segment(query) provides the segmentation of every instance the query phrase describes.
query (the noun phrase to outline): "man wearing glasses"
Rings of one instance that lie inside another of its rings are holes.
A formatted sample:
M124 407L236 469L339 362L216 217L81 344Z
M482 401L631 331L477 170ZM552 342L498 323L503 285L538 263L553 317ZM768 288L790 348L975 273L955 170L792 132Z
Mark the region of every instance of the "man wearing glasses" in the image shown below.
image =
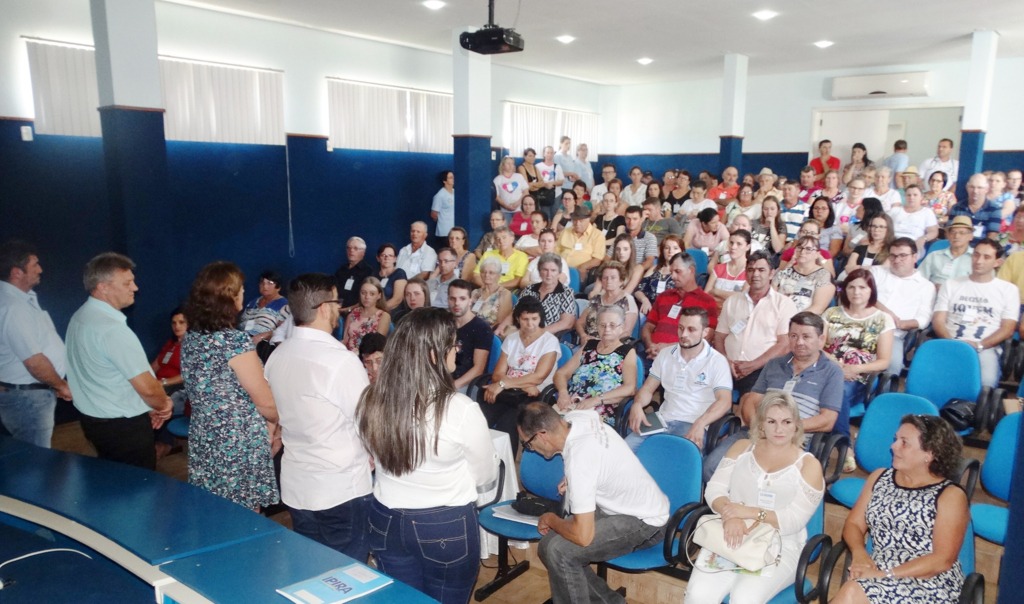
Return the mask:
M889 247L889 266L872 266L870 270L875 280L877 291L876 307L892 317L896 326L893 343L891 364L887 372L898 376L904 366L904 353L905 337L910 329L926 329L931 322L935 297L935 288L915 267L918 256L918 248L914 239L903 237L893 241Z
M966 186L968 199L957 202L950 210L950 217L965 216L970 218L974 226L972 245L976 245L982 240L986 238L998 241L1002 217L1002 208L988 200L989 185L988 178L983 174L979 173L971 176Z
M563 518L548 512L539 518L537 529L543 536L538 547L538 554L548 570L552 599L555 604L585 601L602 602L625 602L623 598L592 570L590 563L604 561L660 543L663 539L670 511L668 499L622 439L594 410L570 411L563 419L549 404L534 402L522 408L518 417L518 431L524 450L534 451L548 459L560 453L564 460L565 476L559 487L570 516Z
M458 263L458 259L454 251L451 248L445 247L438 252L438 269L439 273L437 277L432 277L428 282L428 286L432 296L431 306L441 308L448 308L448 285L458 277L455 273L455 269Z
M360 360L332 335L338 326L341 306L334 278L323 273L307 273L294 278L289 285L288 300L296 326L293 335L279 346L266 362L265 375L277 403L284 446L280 484L282 501L288 506L295 531L362 562L367 561L366 510L370 504L372 483L369 457L359 440L355 418L359 396L370 383Z
M606 162L602 167L601 174L603 182L594 186L590 193L591 200L599 200L603 199L604 194L608 192L607 183L616 178L616 170L614 165Z

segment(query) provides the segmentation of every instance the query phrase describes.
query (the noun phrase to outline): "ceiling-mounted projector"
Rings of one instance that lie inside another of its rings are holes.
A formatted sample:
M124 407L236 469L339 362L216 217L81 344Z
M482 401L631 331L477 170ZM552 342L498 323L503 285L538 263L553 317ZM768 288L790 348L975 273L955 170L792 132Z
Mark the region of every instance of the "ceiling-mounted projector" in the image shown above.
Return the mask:
M523 51L524 47L524 39L512 28L502 28L494 24L494 0L489 0L489 20L487 25L474 32L463 32L460 36L460 44L464 49L481 54L498 54Z

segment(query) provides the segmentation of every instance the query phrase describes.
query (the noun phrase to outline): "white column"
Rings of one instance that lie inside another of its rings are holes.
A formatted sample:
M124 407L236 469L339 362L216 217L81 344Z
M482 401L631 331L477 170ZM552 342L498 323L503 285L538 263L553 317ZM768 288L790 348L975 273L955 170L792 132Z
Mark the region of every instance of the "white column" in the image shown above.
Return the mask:
M724 61L724 71L722 101L722 117L721 136L744 137L745 110L747 86L748 57L740 54L726 54Z
M454 135L491 136L491 63L490 56L471 52L462 48L458 38L463 31L476 31L471 27L456 27L452 31L453 49L453 87Z
M157 53L157 36L154 0L90 0L100 107L117 106L139 108L163 108L159 67Z
M987 127L994 74L999 34L994 31L977 31L973 33L968 85L962 121L962 130L969 131L986 131Z

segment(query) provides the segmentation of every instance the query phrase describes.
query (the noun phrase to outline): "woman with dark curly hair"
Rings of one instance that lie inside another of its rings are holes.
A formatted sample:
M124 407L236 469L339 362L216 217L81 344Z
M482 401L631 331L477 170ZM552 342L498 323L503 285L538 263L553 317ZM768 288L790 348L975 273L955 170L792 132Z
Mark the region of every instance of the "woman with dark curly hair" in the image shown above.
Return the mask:
M278 490L272 459L281 445L276 404L250 337L236 328L236 316L242 308L244 292L244 275L236 264L220 261L206 265L197 275L184 310L189 328L181 343L181 368L183 380L192 408L189 436L189 482L253 510L278 502Z
M845 524L842 536L854 556L849 571L850 581L843 586L833 604L911 604L956 602L965 578L958 557L970 518L967 496L952 479L960 461L962 446L961 440L945 420L935 416L905 415L892 446L893 458L892 468L878 470L871 474ZM869 531L873 542L873 551L870 555L865 549L865 536Z

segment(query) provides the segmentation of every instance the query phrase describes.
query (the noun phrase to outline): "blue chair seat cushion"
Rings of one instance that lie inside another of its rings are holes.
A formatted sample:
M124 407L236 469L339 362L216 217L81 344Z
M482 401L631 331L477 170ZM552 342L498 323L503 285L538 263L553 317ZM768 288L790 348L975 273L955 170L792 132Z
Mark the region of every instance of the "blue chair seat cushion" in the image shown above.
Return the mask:
M768 604L797 604L796 592L793 584L789 584L788 586L775 595L772 599L768 601ZM805 578L804 585L804 594L809 593L814 587L811 581ZM728 594L723 601L726 604L730 602Z
M639 571L666 566L669 564L663 556L664 544L660 541L656 545L621 556L615 558L607 561L608 565L626 570L630 570ZM674 543L674 550L678 552L679 542L677 538Z
M168 422L167 429L171 434L179 438L188 438L190 423L190 418L186 417L177 417Z
M844 506L851 509L856 502L862 490L865 483L865 478L842 478L829 488L829 494L840 503Z
M971 514L973 521L975 534L988 541L1003 545L1008 527L1009 515L1007 508L984 504L972 504L971 509Z
M514 501L510 500L487 507L479 513L479 525L489 532L512 540L521 541L537 540L541 538L536 526L495 517L494 512L495 507L511 504Z

